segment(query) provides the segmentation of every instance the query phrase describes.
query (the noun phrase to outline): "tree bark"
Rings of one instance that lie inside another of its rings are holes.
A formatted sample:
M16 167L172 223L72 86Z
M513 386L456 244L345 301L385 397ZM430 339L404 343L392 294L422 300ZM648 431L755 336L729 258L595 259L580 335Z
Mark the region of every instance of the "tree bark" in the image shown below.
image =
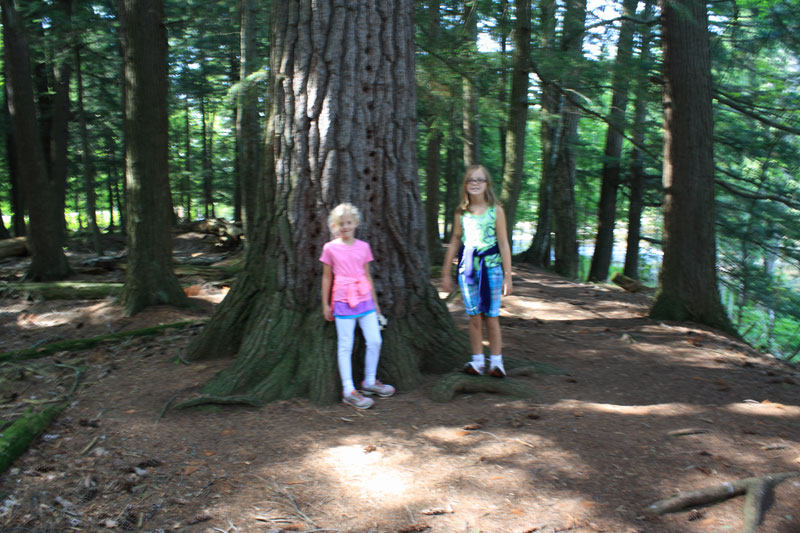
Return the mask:
M501 198L507 218L507 229L509 242L513 242L512 236L516 218L517 207L523 182L523 169L525 154L525 135L527 123L529 72L530 68L531 10L530 0L515 0L515 21L513 35L514 45L512 82L508 118L508 125L506 142L505 167L503 173L503 186Z
M638 29L641 37L641 49L636 68L634 94L634 114L631 130L631 136L633 143L630 165L629 190L629 204L627 217L628 225L626 244L626 253L623 274L628 277L634 279L639 279L639 248L641 232L641 217L644 206L644 155L639 147L644 144L648 97L648 74L651 61L651 49L652 33L649 25L641 25ZM646 0L642 16L644 20L649 20L652 16L654 0Z
M257 183L260 165L260 153L263 147L261 131L259 126L257 88L256 83L249 78L257 69L257 51L256 28L257 4L255 0L240 0L240 17L241 22L240 37L240 80L241 88L237 101L237 128L239 176L241 195L241 202L244 208L244 222L245 234L248 242L255 237L251 233L254 227L249 218L254 217L257 204L264 201L257 196L258 187Z
M630 83L630 66L633 48L634 24L631 18L625 18L621 23L613 74L611 106L608 115L608 126L606 134L601 183L600 199L598 205L598 225L593 256L588 277L589 282L605 282L608 277L613 253L616 216L617 193L620 181L621 158L623 135L625 128L625 115L628 102L628 94ZM623 16L632 18L635 14L638 0L623 0L622 5Z
M168 175L167 47L162 0L123 0L121 14L124 20L125 108L127 212L128 266L121 301L127 314L133 314L148 306L163 304L185 306L188 301L172 270L171 230L171 207Z
M27 40L12 0L2 0L3 42L6 61L6 80L9 97L9 104L19 176L23 185L27 200L30 220L28 241L32 254L32 260L25 277L31 281L49 281L65 279L71 272L61 245L60 235L63 224L63 209L58 210L58 204L46 165L38 123L31 118L37 116L35 106Z
M661 0L663 65L665 85L663 95L664 123L664 254L658 289L650 314L652 318L682 321L690 320L732 332L719 297L716 270L712 89L707 12L701 0Z
M558 146L553 185L553 200L555 235L555 271L565 277L577 278L579 263L577 235L577 217L575 201L575 188L579 113L575 94L571 92L566 98L562 110L562 138ZM577 64L582 56L582 46L586 13L586 0L568 0L564 23L565 27L560 49ZM576 67L565 78L565 88L579 90L577 81L579 74Z
M385 332L378 375L403 391L419 384L421 370L438 371L451 368L457 355L466 353L467 346L429 280L422 203L417 189L415 72L413 34L413 3L409 0L379 0L346 7L331 1L302 0L290 3L274 2L272 16L270 102L263 184L269 203L260 208L256 237L247 250L245 269L201 336L190 347L191 359L237 355L236 360L205 387L203 392L213 397L236 396L259 402L302 395L317 401L334 401L340 394L335 358L335 327L325 322L320 308L321 248L330 237L326 222L328 211L340 202L353 202L363 213L358 237L370 243L376 260L370 267L381 309L391 320ZM356 373L364 351L360 348L354 358Z

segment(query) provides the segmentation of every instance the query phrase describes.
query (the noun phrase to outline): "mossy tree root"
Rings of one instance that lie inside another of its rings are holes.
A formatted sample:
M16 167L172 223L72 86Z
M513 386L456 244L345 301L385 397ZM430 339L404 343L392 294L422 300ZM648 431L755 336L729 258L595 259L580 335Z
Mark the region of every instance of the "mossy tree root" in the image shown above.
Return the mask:
M657 515L683 511L694 507L715 504L745 493L744 511L744 525L741 533L755 533L762 520L766 501L770 495L774 486L786 479L800 475L800 470L791 472L773 473L760 477L752 477L679 494L673 497L657 501L646 508L646 512Z
M287 296L280 291L230 305L223 319L216 315L213 322L214 334L205 332L196 344L198 351L192 354L193 360L208 353L208 348L200 345L205 338L213 345L220 345L219 337L229 335L228 348L238 345L238 355L230 366L215 376L201 391L202 395L219 398L229 396L249 397L263 403L296 397L305 397L320 403L330 403L340 400L341 388L337 365L337 346L335 325L325 321L318 306L302 311L291 309ZM417 387L422 381L421 371L435 372L452 368L458 356L467 352L466 338L450 323L446 307L426 294L416 300L411 299L405 314L390 316L389 326L382 333L383 341L377 377L402 391ZM363 374L364 344L361 335L357 333L353 356L353 379L358 384ZM238 317L246 317L236 339L230 339L232 323ZM424 290L434 290L432 286Z
M168 329L179 329L196 326L203 324L205 320L194 320L160 325L136 330L123 331L91 338L66 340L25 349L0 353L0 362L34 359L46 356L60 351L77 351L98 345L117 341L128 337L153 335Z
M488 392L521 398L532 398L535 394L534 388L509 378L502 379L486 376L473 376L462 373L454 373L439 379L430 392L431 400L442 403L451 401L457 393L469 393Z
M29 446L54 420L67 405L53 405L37 413L30 409L20 416L5 430L0 438L0 473L5 472L11 465Z

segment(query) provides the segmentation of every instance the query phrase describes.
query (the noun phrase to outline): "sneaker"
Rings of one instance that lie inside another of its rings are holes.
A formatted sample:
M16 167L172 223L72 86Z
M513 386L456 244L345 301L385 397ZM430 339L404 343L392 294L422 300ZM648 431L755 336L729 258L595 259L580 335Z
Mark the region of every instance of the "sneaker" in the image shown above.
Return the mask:
M464 372L471 375L483 375L484 371L484 365L478 365L474 362L471 361L464 365Z
M343 403L350 406L354 407L358 409L367 409L373 406L374 402L371 398L367 398L362 395L357 391L353 391L348 395L343 396Z
M502 362L495 365L494 364L490 366L489 375L498 378L502 378L506 377L506 373L503 366Z
M386 398L394 395L396 391L394 387L376 380L374 384L369 386L362 382L360 391L364 394L369 395L375 394L382 398Z

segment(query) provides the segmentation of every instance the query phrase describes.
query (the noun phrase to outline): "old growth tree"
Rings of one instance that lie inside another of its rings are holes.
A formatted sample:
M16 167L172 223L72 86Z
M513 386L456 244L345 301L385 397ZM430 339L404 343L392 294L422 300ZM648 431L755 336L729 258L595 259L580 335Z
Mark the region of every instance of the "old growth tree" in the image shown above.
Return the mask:
M234 397L256 404L280 398L303 396L319 401L334 401L341 394L335 358L335 325L325 322L320 307L321 247L330 237L326 221L329 210L340 202L352 202L362 210L362 222L356 236L370 243L376 259L371 268L382 310L391 320L385 332L378 377L405 390L418 385L421 371L449 370L467 348L429 280L422 205L417 184L415 67L411 0L387 0L350 3L301 1L273 3L271 38L270 101L264 170L259 184L255 231L246 255L245 268L209 324L190 348L191 359L237 356L234 362L204 387L206 395ZM362 356L356 355L356 373Z
M731 327L721 302L717 285L716 264L712 91L710 48L706 7L701 0L661 0L664 85L663 98L664 120L664 152L663 175L664 199L664 255L658 290L651 311L652 318L682 321L691 320L730 331Z

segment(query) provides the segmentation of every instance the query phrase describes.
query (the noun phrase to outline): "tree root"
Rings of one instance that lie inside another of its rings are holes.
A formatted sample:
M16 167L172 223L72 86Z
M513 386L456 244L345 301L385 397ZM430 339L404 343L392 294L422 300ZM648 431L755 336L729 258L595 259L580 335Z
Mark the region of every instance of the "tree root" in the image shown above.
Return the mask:
M800 475L800 471L773 473L760 477L751 477L698 490L683 493L670 498L660 500L647 507L646 512L657 515L682 511L693 507L718 503L739 495L745 494L744 510L744 526L741 533L755 533L762 519L765 508L765 502L774 487L783 480Z
M118 296L124 284L120 283L89 282L83 281L60 281L56 282L33 283L35 282L12 283L0 282L0 291L9 294L30 294L46 300L79 299L101 299Z
M451 401L458 392L468 393L485 392L492 392L516 397L529 398L534 396L535 392L531 387L511 379L501 379L485 376L473 376L462 373L453 373L442 378L435 384L430 393L430 398L434 401L443 403Z
M21 415L5 430L0 438L0 473L5 472L11 465L29 446L54 420L67 405L62 404L49 407L38 413L33 413L31 408Z
M67 340L30 348L0 353L0 361L14 361L40 358L61 351L76 351L92 347L101 344L115 341L129 337L153 335L167 329L180 329L204 324L205 320L188 321L161 325L135 330L123 331L91 338Z
M249 395L237 395L223 396L205 395L181 402L175 405L175 409L184 409L197 406L210 404L237 405L241 404L248 405L255 407L264 407L264 402L257 398Z

